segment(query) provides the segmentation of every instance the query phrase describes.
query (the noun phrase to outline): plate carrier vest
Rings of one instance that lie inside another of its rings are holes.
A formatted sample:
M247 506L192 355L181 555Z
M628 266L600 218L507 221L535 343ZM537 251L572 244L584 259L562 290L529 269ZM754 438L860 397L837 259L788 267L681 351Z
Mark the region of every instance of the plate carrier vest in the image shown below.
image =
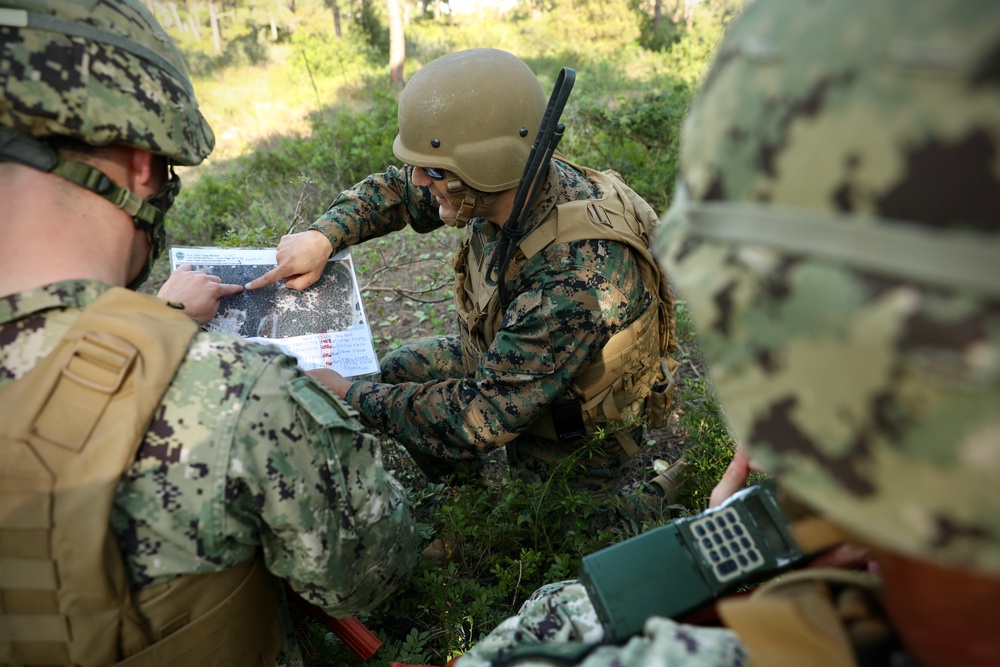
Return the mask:
M524 432L550 440L569 440L592 434L597 426L618 426L610 429L629 457L640 451L631 434L635 420L644 416L650 429L664 426L670 414L676 390L673 373L678 364L670 356L677 348L672 296L663 274L649 249L649 239L659 220L652 208L625 184L618 172L600 172L573 164L557 153L558 159L580 172L600 189L602 198L573 201L556 206L541 223L520 241L504 277L509 283L528 259L552 244L563 244L581 240L609 240L628 244L640 264L642 280L654 297L651 306L626 328L611 337L593 361L577 377L566 396L534 421ZM474 373L479 359L495 338L503 317L496 285L487 285L489 258L484 256L473 226L469 226L454 261L457 282L455 292L465 372Z
M279 583L257 558L218 573L186 576L136 592L130 591L123 558L109 522L116 487L134 459L154 413L198 329L196 322L156 298L113 287L84 310L51 354L19 380L0 387L0 641L0 664L104 666L191 665L272 666L284 639L278 616Z

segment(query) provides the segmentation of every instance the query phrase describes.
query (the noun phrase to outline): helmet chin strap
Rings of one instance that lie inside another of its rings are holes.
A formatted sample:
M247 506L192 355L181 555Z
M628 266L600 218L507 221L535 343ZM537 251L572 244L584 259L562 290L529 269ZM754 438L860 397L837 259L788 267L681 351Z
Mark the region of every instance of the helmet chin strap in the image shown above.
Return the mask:
M488 193L468 187L459 178L452 178L447 181L448 201L457 212L454 217L440 217L446 225L461 229L468 225L472 217L473 211L477 206L482 207L491 205L498 197L500 193Z
M23 135L0 125L0 161L13 161L63 178L106 199L131 216L136 227L145 233L149 241L150 251L140 273L126 286L135 291L149 276L153 264L166 245L164 217L180 188L180 180L174 172L172 164L168 164L168 178L159 192L145 200L126 188L115 185L103 172L82 162L65 158L53 147L44 141Z

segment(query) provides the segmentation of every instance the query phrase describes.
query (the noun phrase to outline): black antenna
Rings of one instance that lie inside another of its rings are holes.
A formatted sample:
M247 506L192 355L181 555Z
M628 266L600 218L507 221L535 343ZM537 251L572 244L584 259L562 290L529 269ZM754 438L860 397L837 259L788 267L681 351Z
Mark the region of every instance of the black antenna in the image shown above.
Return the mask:
M525 202L533 202L541 187L542 181L537 178L540 171L548 166L566 127L558 121L575 82L575 70L563 67L560 71L518 186L510 215L501 229L501 237L491 258L486 279L488 286L498 285L501 307L506 309L507 301L503 277L516 248L524 233L523 227L526 215Z

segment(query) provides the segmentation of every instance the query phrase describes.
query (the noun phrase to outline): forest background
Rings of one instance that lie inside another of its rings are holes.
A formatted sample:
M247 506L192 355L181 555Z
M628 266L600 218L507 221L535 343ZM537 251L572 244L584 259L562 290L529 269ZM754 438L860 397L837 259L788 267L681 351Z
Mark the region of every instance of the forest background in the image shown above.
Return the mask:
M185 185L167 219L168 245L272 247L283 234L301 231L326 210L341 190L397 161L390 149L397 130L396 103L404 82L425 63L458 49L489 46L511 51L526 61L549 91L563 66L576 70L576 84L562 117L567 129L559 149L574 161L597 169L616 169L658 212L667 210L676 176L680 125L724 29L738 12L743 0L392 0L179 0L173 3L144 0L184 52L203 111L217 135L216 149L201 167L179 170ZM380 651L365 663L325 627L303 612L294 615L308 665L442 664L471 647L543 584L576 577L582 556L655 526L644 524L594 533L586 521L599 508L596 499L566 491L557 474L544 488L525 485L504 474L502 450L495 455L494 482L487 487L429 484L400 445L382 437L387 465L406 488L418 517L421 539L438 555L419 559L407 583L362 621L383 641ZM357 246L352 251L378 356L413 337L454 333L451 256L458 243L458 230L446 227L426 236L404 231ZM709 492L729 461L733 447L703 368L682 295L678 295L679 393L675 415L667 428L646 431L642 451L629 468L630 479L645 480L683 456L687 464L687 484L659 523L704 509ZM162 261L143 291L155 292L170 268ZM569 534L554 530L569 517Z

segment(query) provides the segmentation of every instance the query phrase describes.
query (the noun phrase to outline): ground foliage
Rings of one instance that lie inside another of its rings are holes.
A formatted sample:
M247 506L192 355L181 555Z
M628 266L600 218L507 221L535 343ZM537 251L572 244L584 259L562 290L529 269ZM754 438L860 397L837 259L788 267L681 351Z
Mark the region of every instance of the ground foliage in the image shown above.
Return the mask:
M218 137L217 149L205 166L181 172L186 185L168 219L169 245L274 246L283 234L302 230L328 207L340 190L396 161L392 153L398 91L390 84L376 5L361 3L343 9L343 36L334 39L328 5L320 0L269 5L235 2L225 24L226 42L221 52L168 25L187 57L204 110ZM649 7L639 0L558 0L519 5L506 14L484 9L478 16L437 15L430 4L407 25L407 77L424 63L456 49L490 45L518 53L550 88L562 66L577 69L577 83L563 116L567 131L560 149L573 160L592 167L617 170L658 211L668 206L676 176L681 122L714 47L739 3L725 0L702 2L690 25L670 2L658 31L653 29ZM581 556L650 527L637 524L614 533L587 530L587 517L603 508L592 498L568 493L559 474L543 487L530 486L506 476L502 451L494 455L491 484L429 484L397 442L382 438L387 463L409 492L428 557L417 560L409 581L363 621L383 640L382 650L365 664L348 651L326 627L303 614L295 615L310 665L442 664L465 650L519 606L541 584L576 576ZM379 355L415 336L455 333L450 259L457 242L457 231L445 228L423 236L408 230L363 244L352 251ZM685 457L690 475L683 494L662 520L700 510L731 455L732 445L700 359L683 299L678 299L680 390L676 413L667 428L645 431L645 447L629 466L630 480L648 479L656 467ZM145 291L155 291L169 270L161 261Z

